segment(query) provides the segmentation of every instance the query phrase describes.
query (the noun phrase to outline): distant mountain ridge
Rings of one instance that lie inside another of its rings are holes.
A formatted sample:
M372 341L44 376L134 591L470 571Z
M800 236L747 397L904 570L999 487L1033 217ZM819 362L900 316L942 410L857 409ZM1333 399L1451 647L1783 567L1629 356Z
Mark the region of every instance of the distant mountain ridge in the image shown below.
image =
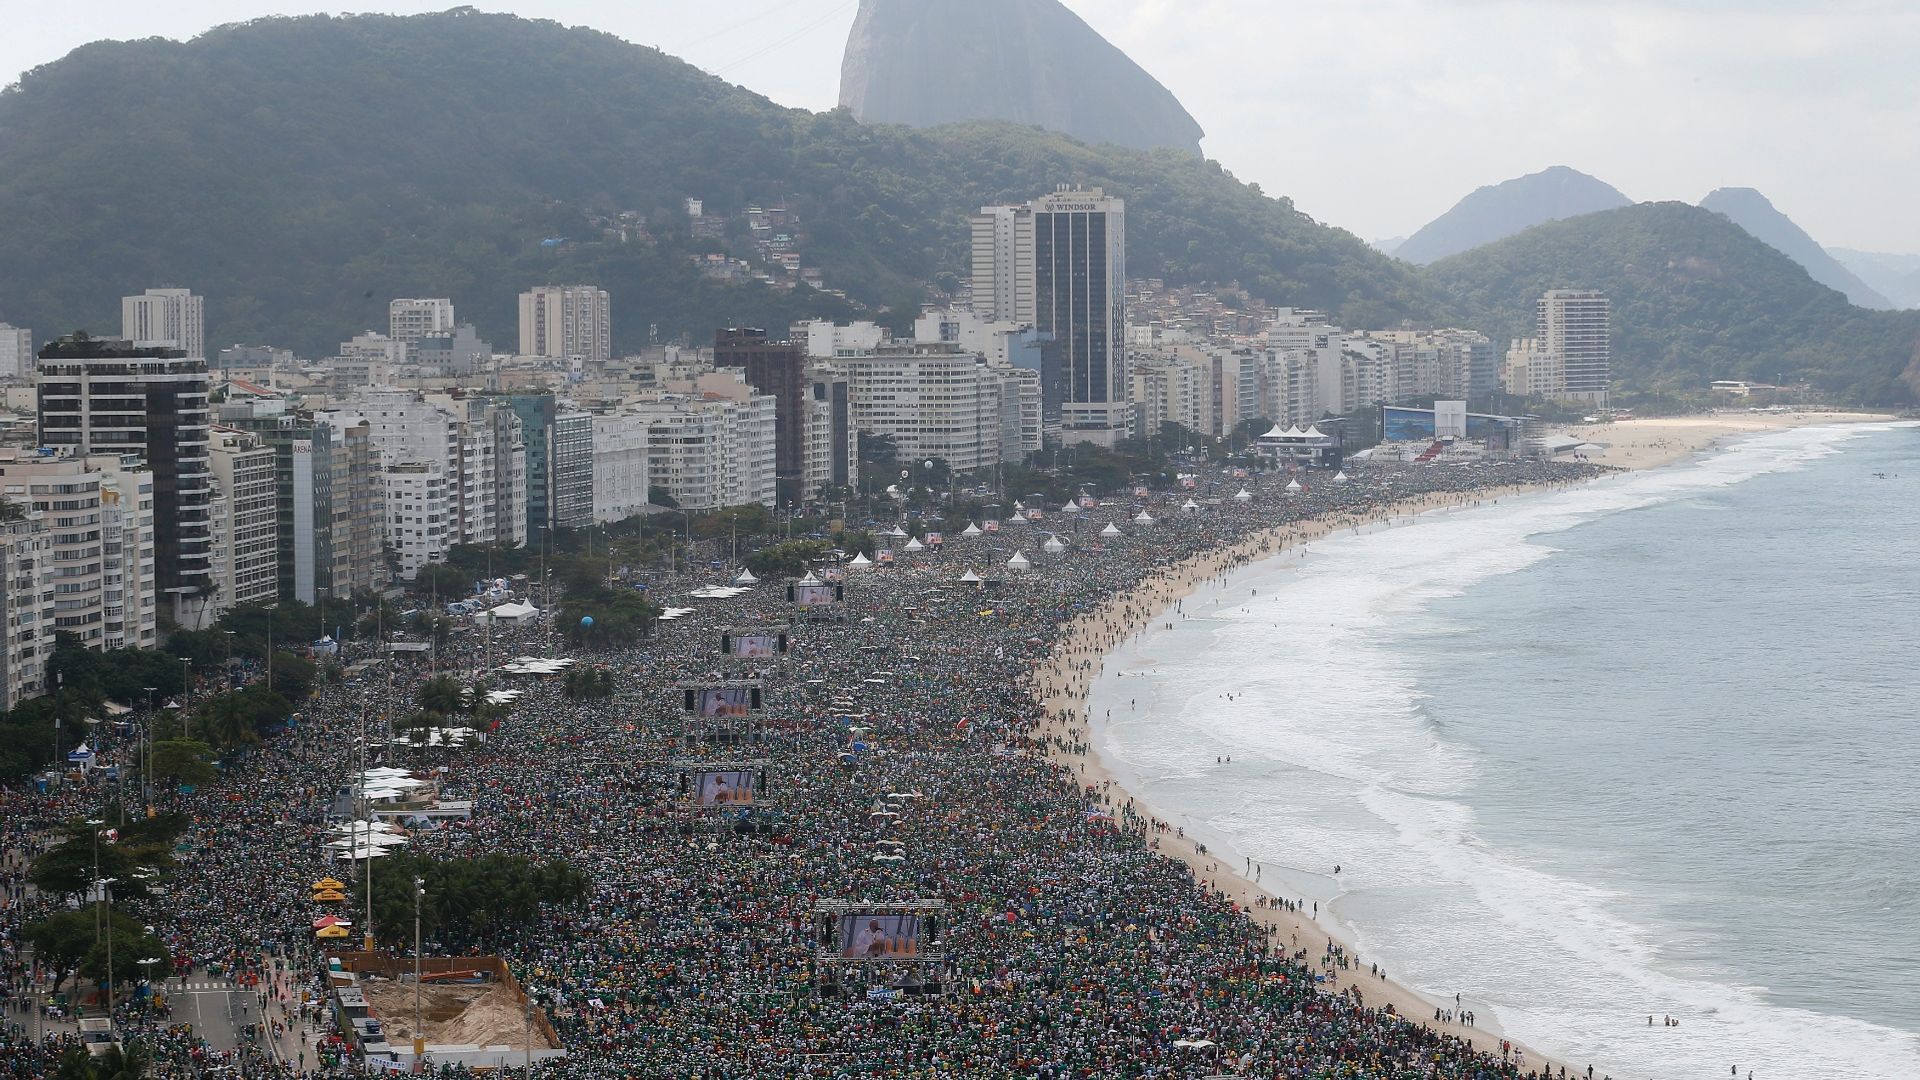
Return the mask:
M1920 308L1920 254L1906 254L1870 252L1828 246L1827 252L1869 286L1900 308Z
M1571 286L1601 290L1613 300L1615 380L1648 391L1689 392L1717 379L1806 379L1849 400L1890 404L1920 399L1920 312L1885 312L1856 308L1841 294L1812 282L1799 264L1722 215L1681 202L1641 204L1542 224L1514 236L1440 261L1427 270L1428 282L1455 301L1459 318L1500 341L1532 333L1535 299L1548 289Z
M928 127L970 120L997 120L1040 126L1093 144L1110 143L1140 149L1175 148L1198 156L1204 131L1169 90L1057 0L862 0L843 59L840 103L864 122Z
M1393 256L1420 266L1506 238L1545 222L1623 207L1633 202L1616 189L1598 179L1563 165L1475 190L1440 217L1414 233L1393 251Z
M1757 238L1785 254L1805 269L1814 280L1845 295L1855 306L1880 310L1892 310L1896 305L1864 282L1826 251L1821 245L1778 209L1758 190L1742 187L1726 187L1710 192L1700 203L1701 207L1725 216Z

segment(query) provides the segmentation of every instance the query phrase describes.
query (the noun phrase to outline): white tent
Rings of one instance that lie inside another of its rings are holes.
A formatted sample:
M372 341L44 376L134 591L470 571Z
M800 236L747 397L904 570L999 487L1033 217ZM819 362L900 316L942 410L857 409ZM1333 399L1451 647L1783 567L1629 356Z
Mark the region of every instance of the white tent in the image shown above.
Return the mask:
M1182 504L1181 509L1184 512L1196 512L1200 509L1198 504L1190 498Z
M801 586L818 585L823 584L810 570L796 583Z
M1349 482L1349 479L1343 471L1338 471L1333 479L1336 483L1345 483Z
M1144 509L1132 519L1137 523L1143 525L1152 525L1156 523L1156 519Z
M1061 513L1071 513L1076 514L1081 512L1081 509L1074 500L1069 500L1061 509Z
M872 565L872 561L863 553L859 553L848 563L849 567L858 568L864 568Z
M1250 491L1243 486L1233 497L1234 500L1243 504L1250 502L1253 497Z
M1021 500L1016 499L1014 506L1014 511L1024 511L1025 508Z
M965 537L975 537L981 535L982 531L977 524L971 522L961 534Z
M760 580L751 572L750 568L743 567L742 571L734 579L735 584L740 585L751 585L756 583Z
M496 621L514 624L525 624L536 620L540 613L538 608L530 603L521 601L513 601L490 609L483 614L488 621Z
M909 535L905 529L896 523L896 526L886 534L896 538L904 538Z
M1048 538L1043 545L1043 550L1049 554L1058 554L1066 550L1066 544L1056 535Z
M984 580L970 569L959 580L963 583L977 584Z
M1100 531L1100 536L1107 538L1117 537L1123 534L1116 524L1110 522Z
M925 546L919 539L915 538L908 541L903 550L910 552L921 551Z
M1029 524L1029 520L1022 515L1017 514L1006 520L1005 525L1017 525L1024 526Z
M1302 486L1297 479L1289 481L1286 489L1289 493L1293 493L1297 494L1303 490Z
M1005 563L1008 568L1015 571L1025 571L1031 568L1031 562L1023 553L1017 552Z

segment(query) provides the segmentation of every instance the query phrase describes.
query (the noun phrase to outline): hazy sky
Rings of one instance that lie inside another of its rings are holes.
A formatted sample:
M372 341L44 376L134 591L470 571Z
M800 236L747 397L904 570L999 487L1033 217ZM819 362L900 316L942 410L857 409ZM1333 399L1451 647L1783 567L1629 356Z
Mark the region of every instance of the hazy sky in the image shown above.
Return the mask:
M1716 186L1754 186L1827 246L1920 253L1920 0L1250 0L1066 0L1069 6L1167 85L1206 128L1205 151L1240 177L1292 198L1307 214L1370 238L1407 234L1477 187L1560 163L1594 174L1635 199L1697 200ZM839 60L857 0L497 0L475 5L587 25L671 52L788 105L828 109L837 99ZM189 37L213 25L257 16L336 9L297 0L93 0L51 5L6 0L0 70L8 78L96 38ZM449 3L372 2L375 9L406 12L444 9Z

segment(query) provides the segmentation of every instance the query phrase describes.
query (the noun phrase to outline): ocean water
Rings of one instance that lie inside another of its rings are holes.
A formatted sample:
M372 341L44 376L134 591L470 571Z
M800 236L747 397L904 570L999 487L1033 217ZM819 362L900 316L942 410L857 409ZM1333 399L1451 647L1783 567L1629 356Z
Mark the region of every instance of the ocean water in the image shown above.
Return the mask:
M1751 438L1680 465L1338 536L1246 571L1189 601L1173 629L1139 637L1111 656L1091 704L1102 755L1131 788L1234 863L1252 857L1271 891L1313 902L1363 958L1438 999L1460 994L1482 1017L1539 1050L1620 1080L1755 1077L1759 1080L1852 1080L1920 1075L1920 425L1807 428Z

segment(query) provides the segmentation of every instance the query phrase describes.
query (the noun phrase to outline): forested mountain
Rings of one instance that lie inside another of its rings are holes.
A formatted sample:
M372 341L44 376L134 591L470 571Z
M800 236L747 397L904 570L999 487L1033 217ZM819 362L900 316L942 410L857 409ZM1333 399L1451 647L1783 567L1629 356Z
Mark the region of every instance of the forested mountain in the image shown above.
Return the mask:
M157 40L87 45L0 94L0 319L33 328L41 340L77 328L117 332L119 296L151 286L186 285L205 297L209 347L240 341L270 343L322 358L359 330L384 327L391 296L445 296L497 346L513 347L518 292L543 282L592 281L610 290L617 350L681 338L708 340L716 326L867 314L899 326L968 271L967 214L984 204L1030 198L1065 183L1102 186L1127 199L1129 273L1179 283L1233 284L1274 303L1327 310L1348 327L1394 326L1407 319L1479 326L1500 340L1526 329L1535 296L1548 287L1589 285L1614 294L1623 378L1693 388L1703 375L1809 373L1834 390L1877 402L1912 400L1894 377L1914 348L1914 317L1863 313L1722 217L1692 207L1639 207L1553 223L1419 271L1186 153L1089 146L1037 129L985 121L921 130L785 109L663 54L597 32L464 10L437 15L274 18L217 29L186 43ZM759 261L744 208L785 204L803 262L846 297L711 280L694 263L709 253ZM683 202L692 196L725 227L696 241Z
M912 318L926 282L967 274L966 215L986 202L1030 198L1064 182L1103 184L1128 198L1131 272L1181 281L1238 281L1258 294L1338 311L1357 322L1399 318L1421 307L1416 277L1345 232L1326 227L1191 154L1092 148L1036 129L980 123L927 131L857 124L848 114L787 110L664 54L593 31L464 10L439 15L276 18L219 28L188 42L94 43L33 72L0 98L0 317L48 336L78 326L116 330L118 296L152 285L187 284L206 297L209 342L266 341L322 357L358 329L384 326L390 296L447 296L498 345L514 341L515 294L534 283L586 280L611 291L617 348L638 348L655 324L663 341L739 320L781 327L795 317L890 309L895 321ZM750 252L742 209L783 203L799 216L802 259L855 301L703 280L689 257L704 248ZM589 218L626 212L643 214L655 242L607 243ZM729 243L689 240L684 198L729 221Z
M1912 401L1920 387L1920 313L1869 311L1850 305L1842 294L1813 283L1800 265L1721 215L1680 203L1650 203L1544 224L1505 240L1438 262L1427 271L1434 285L1451 297L1460 318L1501 340L1533 334L1534 299L1550 288L1577 287L1604 290L1613 300L1616 378L1638 387L1683 391L1723 378L1767 380L1805 376L1851 400L1884 403Z
M1603 181L1565 166L1555 166L1536 173L1477 189L1440 217L1421 228L1392 251L1397 258L1422 265L1493 242L1542 223L1630 205L1631 200Z
M1920 308L1920 255L1870 252L1843 248L1831 247L1826 250L1848 270L1899 308Z
M1710 193L1699 203L1703 208L1722 214L1754 236L1785 254L1803 267L1814 280L1845 295L1855 306L1885 310L1896 306L1841 264L1798 225L1780 211L1760 192L1751 188L1720 188Z

